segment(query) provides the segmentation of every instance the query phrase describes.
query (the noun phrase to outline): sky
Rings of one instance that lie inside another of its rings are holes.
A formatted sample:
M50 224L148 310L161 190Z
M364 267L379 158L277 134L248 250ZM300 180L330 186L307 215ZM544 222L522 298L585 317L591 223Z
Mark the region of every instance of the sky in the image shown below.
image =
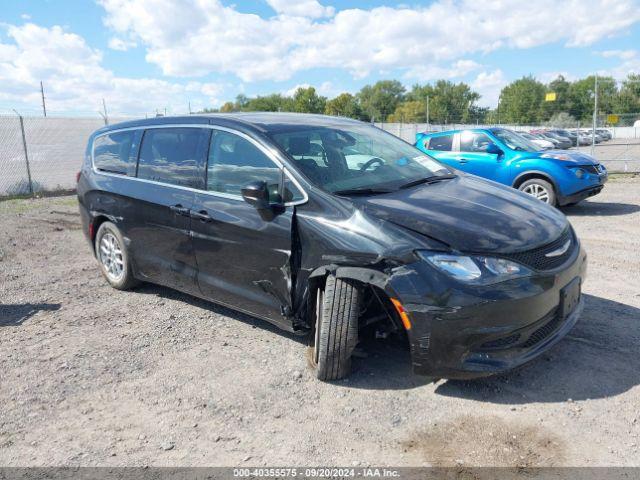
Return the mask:
M299 86L313 85L324 96L333 97L343 92L355 93L364 85L388 78L400 80L407 88L441 79L466 82L482 95L479 105L495 107L501 87L527 74L547 83L560 73L570 80L596 73L622 79L630 72L640 73L640 0L535 0L447 0L399 2L384 0L343 1L339 0L1 0L0 5L0 113L15 109L27 115L41 112L40 80L43 84L49 114L97 115L104 99L110 114L141 115L162 112L177 114L218 106L242 93L250 97L272 93L290 94Z

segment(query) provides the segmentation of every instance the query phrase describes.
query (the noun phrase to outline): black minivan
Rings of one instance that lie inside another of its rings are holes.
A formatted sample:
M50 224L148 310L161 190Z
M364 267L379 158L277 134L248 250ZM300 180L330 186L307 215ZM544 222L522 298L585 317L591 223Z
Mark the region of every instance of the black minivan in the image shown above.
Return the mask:
M523 364L558 342L575 324L582 308L581 285L586 275L586 255L564 214L518 191L447 167L396 137L364 122L326 116L276 113L236 113L138 120L105 127L91 135L77 186L84 232L108 282L117 289L129 289L141 281L161 284L257 316L290 331L309 335L311 365L320 380L340 379L349 373L352 353L364 332L395 334L408 339L414 372L435 377L468 378L501 372Z

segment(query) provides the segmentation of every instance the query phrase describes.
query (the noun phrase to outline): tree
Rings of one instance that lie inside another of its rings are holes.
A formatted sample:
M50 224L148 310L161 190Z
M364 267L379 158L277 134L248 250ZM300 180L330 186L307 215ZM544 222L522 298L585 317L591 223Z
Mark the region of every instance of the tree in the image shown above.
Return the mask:
M571 87L571 83L566 80L562 75L560 75L548 84L547 92L556 94L556 101L543 101L542 106L542 120L548 120L553 116L561 112L569 112L571 105L570 91Z
M403 85L397 80L383 80L376 82L373 86L369 85L363 87L357 95L358 100L362 108L363 112L368 120L385 121L387 116L394 112L398 104L403 100L405 89Z
M548 120L547 125L551 127L560 128L574 128L578 126L578 121L572 116L566 112L559 112L555 114Z
M396 108L395 112L388 117L388 122L417 123L421 123L425 122L426 115L425 108L422 102L418 101L406 101L399 104Z
M291 97L285 97L280 94L273 94L266 96L259 96L255 98L248 99L243 110L246 111L268 111L272 112L283 111L293 111L293 103Z
M640 113L640 74L629 74L626 80L623 81L619 92L615 102L615 113L625 114L626 113Z
M236 105L232 102L225 102L220 109L220 112L225 113L227 113L237 111Z
M589 76L571 83L570 92L571 103L568 112L583 123L588 123L592 121L595 98L595 76ZM614 102L617 95L616 81L611 77L598 77L598 108L599 112L607 112L611 113L614 109Z
M299 87L293 95L292 107L292 111L303 113L322 113L324 112L327 100L326 97L320 96L317 94L314 87Z
M526 124L537 124L541 119L541 106L547 89L545 85L536 80L531 76L527 76L515 81L504 87L500 93L499 108L500 121L503 123Z
M362 111L358 102L355 96L349 93L342 93L333 99L326 102L325 113L328 115L340 116L358 119L362 119Z
M433 85L414 85L412 89L407 95L407 100L421 102L424 116L420 121L426 121L427 97L429 101L429 119L430 123L446 124L451 123L465 123L478 120L480 116L485 116L486 110L477 108L474 104L481 97L478 93L473 91L470 86L463 82L457 84L446 80L439 80Z
M235 103L237 111L238 110L244 110L249 100L247 96L243 94L238 94L236 97Z

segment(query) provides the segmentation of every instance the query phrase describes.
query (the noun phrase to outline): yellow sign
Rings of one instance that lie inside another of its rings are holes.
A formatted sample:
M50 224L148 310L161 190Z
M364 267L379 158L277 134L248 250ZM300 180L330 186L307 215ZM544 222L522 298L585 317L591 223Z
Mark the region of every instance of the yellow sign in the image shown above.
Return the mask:
M556 101L556 93L554 92L547 92L545 96L545 101L549 102L554 101Z
M611 114L607 115L607 123L610 124L617 124L619 121L619 115L614 114Z

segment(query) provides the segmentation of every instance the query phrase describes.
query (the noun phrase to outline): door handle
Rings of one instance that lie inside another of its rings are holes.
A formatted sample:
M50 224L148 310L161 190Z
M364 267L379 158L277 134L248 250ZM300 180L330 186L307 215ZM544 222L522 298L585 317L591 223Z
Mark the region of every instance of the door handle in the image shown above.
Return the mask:
M460 158L458 159L459 163L464 164L468 163L469 161L468 159L464 158Z
M203 222L210 222L213 220L206 210L202 210L198 212L191 212L190 214L191 218L198 219L202 221Z
M169 207L171 211L177 214L177 215L188 216L190 212L191 211L187 208L183 207L180 203L176 205L172 206Z

